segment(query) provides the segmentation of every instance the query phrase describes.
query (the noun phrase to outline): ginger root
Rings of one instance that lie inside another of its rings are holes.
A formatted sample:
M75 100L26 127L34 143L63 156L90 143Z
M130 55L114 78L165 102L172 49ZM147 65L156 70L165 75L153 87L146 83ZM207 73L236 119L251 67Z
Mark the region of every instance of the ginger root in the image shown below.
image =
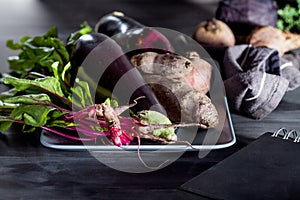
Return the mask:
M247 42L248 43L254 46L264 46L278 50L279 54L281 56L287 52L295 49L300 48L300 34L293 33L288 31L283 31L273 27L269 26L262 26L256 28L252 31L248 37Z

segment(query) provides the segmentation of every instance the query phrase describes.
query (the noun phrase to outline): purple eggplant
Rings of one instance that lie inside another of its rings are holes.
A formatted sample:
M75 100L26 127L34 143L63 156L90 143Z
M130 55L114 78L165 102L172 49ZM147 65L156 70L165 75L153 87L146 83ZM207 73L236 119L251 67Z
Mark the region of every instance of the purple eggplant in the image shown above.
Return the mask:
M173 48L169 40L161 33L153 28L145 26L131 18L130 18L119 12L113 12L102 17L98 22L95 27L95 31L101 33L105 34L108 36L113 38L122 48L126 53L133 51L139 51L139 53L146 51L167 52L173 52Z
M123 52L120 46L113 40L104 34L98 33L89 33L91 34L86 34L80 37L75 44L75 47L71 56L71 60L72 66L76 68L80 66L82 67L89 80L91 80L97 83L97 89L93 91L96 94L95 99L95 103L103 102L108 97L115 97L121 105L131 103L136 99L142 96L146 98L139 99L138 104L132 108L134 111L138 111L152 109L164 113L164 109L160 105L156 97L144 80L138 71L131 63Z
M103 33L104 34L110 37L115 35L118 34L124 34L130 30L133 29L144 28L145 26L133 19L125 16L123 13L119 12L113 12L102 17L98 22L95 27L95 32Z

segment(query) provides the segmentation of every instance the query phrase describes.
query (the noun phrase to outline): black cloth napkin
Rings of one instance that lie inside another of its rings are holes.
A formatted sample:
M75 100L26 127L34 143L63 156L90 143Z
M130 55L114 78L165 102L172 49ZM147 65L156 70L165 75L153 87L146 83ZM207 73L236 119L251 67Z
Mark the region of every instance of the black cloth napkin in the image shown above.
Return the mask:
M264 47L255 47L248 45L238 45L228 48L224 55L223 66L224 83L227 97L229 101L229 104L233 109L257 119L262 119L276 108L280 102L288 88L289 82L287 79L281 76L280 67L283 62L279 56L278 52L276 50Z
M272 112L278 106L286 92L296 89L300 86L300 49L297 49L280 56L276 50L265 47L254 47L250 45L243 44L229 47L220 47L204 46L205 49L214 60L219 68L224 81L227 99L230 107L239 113L256 119L262 119Z

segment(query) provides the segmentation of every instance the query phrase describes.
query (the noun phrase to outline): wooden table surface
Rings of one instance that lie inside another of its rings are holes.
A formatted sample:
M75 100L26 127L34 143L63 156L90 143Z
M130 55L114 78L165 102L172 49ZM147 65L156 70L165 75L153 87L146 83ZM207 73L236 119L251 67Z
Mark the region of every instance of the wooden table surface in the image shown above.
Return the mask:
M39 134L26 135L21 133L17 126L8 132L0 134L0 199L125 199L192 199L190 195L179 190L179 186L200 173L221 161L244 146L240 140L232 146L224 149L211 151L208 155L200 159L197 152L185 152L177 161L162 169L147 173L126 173L108 167L101 163L87 151L64 151L47 148L41 145L39 139ZM8 66L6 60L7 56L16 54L5 47L6 40L11 39L17 40L24 35L33 36L43 34L52 26L58 27L61 38L66 38L69 33L78 29L79 25L86 20L93 26L102 15L117 10L121 11L147 25L172 29L191 35L195 27L200 21L213 17L218 1L207 1L195 0L183 1L177 0L173 1L143 0L145 1L131 0L126 1L116 0L2 0L0 8L1 17L0 22L0 60L1 72L8 72ZM296 130L300 107L295 100L297 93L291 93L275 112L265 119L260 121L247 118L236 114L232 114L235 131L239 139L247 140L256 137L266 131L273 131L282 126L293 126Z

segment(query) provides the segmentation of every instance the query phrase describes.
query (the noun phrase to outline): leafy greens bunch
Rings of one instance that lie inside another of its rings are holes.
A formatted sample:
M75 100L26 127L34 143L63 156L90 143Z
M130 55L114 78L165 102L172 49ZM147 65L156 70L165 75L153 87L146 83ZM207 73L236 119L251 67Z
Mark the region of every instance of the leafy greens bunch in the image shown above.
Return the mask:
M283 8L279 9L278 12L277 28L281 30L285 30L295 32L300 33L300 0L296 0L296 6L291 6L290 4L286 4Z
M32 38L28 36L24 36L20 41L15 43L11 40L7 40L7 47L13 50L19 50L18 56L12 56L7 59L11 70L10 74L3 74L1 80L2 83L9 85L9 90L0 94L0 130L6 130L15 122L23 124L23 132L32 132L38 127L49 127L47 128L56 127L66 128L75 126L74 121L65 119L65 113L71 111L74 106L78 109L82 109L88 105L92 105L93 103L89 88L86 82L77 80L76 88L71 81L74 77L71 71L70 57L65 44L58 37L58 32L56 27L51 27L45 35ZM69 45L75 44L76 39L82 35L91 32L92 28L86 22L82 24L80 31L71 34L68 40ZM77 98L72 97L77 96Z

